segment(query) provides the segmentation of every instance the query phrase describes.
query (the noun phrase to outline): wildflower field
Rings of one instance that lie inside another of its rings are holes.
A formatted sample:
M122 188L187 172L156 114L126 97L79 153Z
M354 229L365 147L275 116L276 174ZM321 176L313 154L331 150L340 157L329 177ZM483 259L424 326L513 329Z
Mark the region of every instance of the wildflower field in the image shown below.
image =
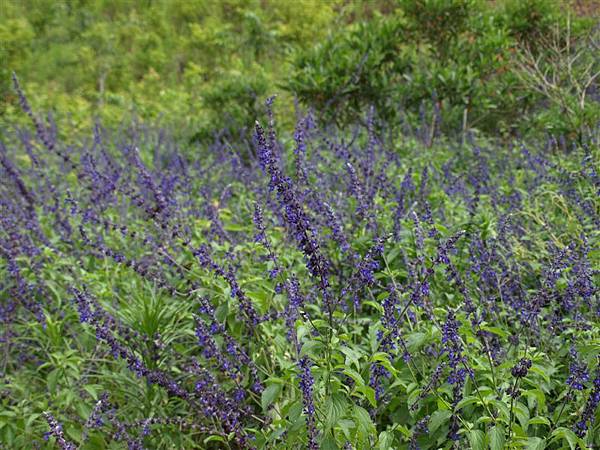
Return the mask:
M415 115L388 116L377 106L354 108L350 122L340 124L308 103L297 102L295 110L277 96L263 97L252 127L219 128L183 140L177 128L134 116L116 125L93 120L88 128L33 107L35 95L13 73L10 80L15 109L0 122L0 449L323 449L327 450L506 449L600 449L600 124L589 120L589 107L572 133L502 137L463 126L453 136L436 95ZM598 79L584 89L593 107L598 103Z

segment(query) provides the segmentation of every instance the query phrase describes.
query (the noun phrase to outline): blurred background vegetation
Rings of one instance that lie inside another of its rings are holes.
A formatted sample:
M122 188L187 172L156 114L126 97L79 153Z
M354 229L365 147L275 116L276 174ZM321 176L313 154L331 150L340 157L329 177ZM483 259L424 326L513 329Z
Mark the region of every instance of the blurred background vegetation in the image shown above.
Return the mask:
M140 120L159 119L163 124L175 127L189 138L206 138L216 129L227 128L234 134L263 114L263 101L269 95L278 94L278 115L289 125L295 121L295 101L314 109L318 118L341 125L363 119L365 110L374 105L379 115L392 123L429 123L431 132L458 133L471 130L507 136L549 133L575 139L600 122L600 76L600 34L598 24L599 1L519 0L374 0L361 2L348 0L73 0L66 2L50 0L0 1L0 114L5 122L19 116L17 99L9 76L16 71L37 111L51 111L58 122L69 121L70 127L88 128L96 118L115 126L133 114Z

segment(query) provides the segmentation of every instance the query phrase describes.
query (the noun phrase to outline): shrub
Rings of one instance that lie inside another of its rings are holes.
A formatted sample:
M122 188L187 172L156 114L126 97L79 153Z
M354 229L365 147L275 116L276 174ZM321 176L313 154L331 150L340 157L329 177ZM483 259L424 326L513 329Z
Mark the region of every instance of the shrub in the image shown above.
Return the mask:
M397 98L396 91L404 73L409 67L410 56L403 43L404 35L401 20L378 17L368 24L359 23L349 29L341 32L338 38L330 39L311 50L299 53L294 61L295 73L285 87L303 101L322 112L324 121L333 121L338 124L344 124L361 119L361 113L367 106L372 105L386 117L395 117L397 113L397 105L392 101Z
M522 83L523 76L514 63L514 55L518 47L527 46L535 55L544 48L554 26L563 23L556 4L545 0L521 2L505 2L496 7L470 0L425 0L400 2L397 11L331 34L328 41L309 50L298 50L292 62L292 77L285 87L321 114L326 122L334 119L341 124L356 121L362 111L373 105L388 121L398 123L407 116L415 124L425 106L436 102L441 127L445 133L464 133L470 129L476 129L493 135L500 131L505 134L541 135L551 128L538 125L537 112L546 109L539 104L545 99L532 86ZM591 29L591 21L574 18L577 40ZM593 48L581 45L579 50L586 53L586 59L594 58ZM563 122L570 133L576 124ZM565 132L566 129L553 128L553 133Z
M597 94L600 84L600 59L596 56L600 48L600 27L596 26L588 35L576 37L571 34L570 22L564 31L557 27L546 37L540 40L544 48L536 51L526 44L521 45L513 60L517 67L516 74L526 89L536 92L550 107L544 108L537 118L540 124L554 134L565 135L572 140L579 140L590 133L600 122L600 98Z
M239 125L253 124L256 107L246 112L251 96L264 97L264 83L272 85L285 77L284 55L291 48L316 42L325 34L339 14L336 9L340 2L299 2L219 0L188 0L184 1L154 0L147 2L113 1L64 2L24 0L20 2L4 2L0 23L0 58L3 63L0 69L0 113L6 121L20 118L15 111L17 100L10 88L10 72L19 73L28 89L39 92L34 99L44 110L53 109L58 122L68 127L73 119L87 126L100 116L106 125L117 126L135 113L140 120L156 121L160 116L183 135L195 133L206 136L208 130L232 126L231 119ZM238 93L242 94L241 107L230 99ZM292 100L288 98L287 107L292 110Z

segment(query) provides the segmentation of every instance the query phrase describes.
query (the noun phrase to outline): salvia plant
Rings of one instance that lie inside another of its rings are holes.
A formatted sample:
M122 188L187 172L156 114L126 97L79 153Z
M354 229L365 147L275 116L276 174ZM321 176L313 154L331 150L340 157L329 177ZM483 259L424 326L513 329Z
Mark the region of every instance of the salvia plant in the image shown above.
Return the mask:
M318 126L309 112L301 114L289 136L277 132L272 97L266 101L266 118L245 141L218 134L210 142L181 145L168 130L139 123L109 131L98 124L86 135L70 135L33 111L14 77L22 109L32 120L31 128L5 127L0 145L0 448L131 449L201 448L206 449L585 449L600 446L600 301L597 285L600 266L600 187L598 142L590 138L573 148L562 149L557 141L503 145L472 136L459 143L446 140L427 129L428 119L417 130L387 127L372 108L356 126L343 129Z

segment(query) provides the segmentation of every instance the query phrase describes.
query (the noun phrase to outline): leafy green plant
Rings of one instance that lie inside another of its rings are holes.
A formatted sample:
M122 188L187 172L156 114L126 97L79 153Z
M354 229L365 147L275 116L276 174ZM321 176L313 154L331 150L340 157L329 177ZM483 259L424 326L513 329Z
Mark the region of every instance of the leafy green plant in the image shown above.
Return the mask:
M597 26L586 36L573 37L569 20L564 30L556 26L548 38L541 40L544 49L535 53L528 44L523 44L513 59L518 68L515 73L526 89L537 92L551 107L544 110L539 117L542 126L554 134L566 135L571 139L580 139L585 135L590 133L600 122L600 99L596 93L600 85L600 60L596 57L600 47L600 30Z
M490 133L538 135L548 131L558 134L566 130L541 125L536 112L544 97L541 91L523 83L523 72L515 62L518 47L528 46L534 60L547 44L552 29L563 24L556 3L543 0L527 2L504 2L495 7L476 1L451 1L426 0L400 2L394 12L332 34L326 42L312 49L298 51L292 62L293 70L292 77L285 87L319 112L325 120L346 123L359 120L361 110L374 106L385 119L398 123L407 119L414 125L423 121L423 111L432 111L434 118L426 117L428 128L440 128L447 134L463 134L472 129ZM574 19L574 41L584 38L593 23L583 18ZM593 46L580 45L580 52L585 53L584 59L595 59ZM576 102L576 93L565 91L565 99ZM593 127L592 113L588 112L585 121ZM542 107L551 116L558 117L557 111L550 112ZM531 18L525 24L523 17Z
M11 448L114 449L128 448L277 449L459 448L490 449L582 449L599 444L600 334L597 317L598 244L597 145L592 139L569 153L548 151L547 142L507 146L472 136L461 142L412 130L400 135L372 110L352 129L320 128L311 115L300 115L292 135L276 133L273 97L266 101L266 125L255 124L254 140L235 145L217 132L209 147L200 142L182 144L162 127L150 128L140 123L115 131L96 126L90 137L67 132L64 138L33 112L15 77L17 96L33 126L28 134L18 127L0 148L0 212L1 333L0 440Z

